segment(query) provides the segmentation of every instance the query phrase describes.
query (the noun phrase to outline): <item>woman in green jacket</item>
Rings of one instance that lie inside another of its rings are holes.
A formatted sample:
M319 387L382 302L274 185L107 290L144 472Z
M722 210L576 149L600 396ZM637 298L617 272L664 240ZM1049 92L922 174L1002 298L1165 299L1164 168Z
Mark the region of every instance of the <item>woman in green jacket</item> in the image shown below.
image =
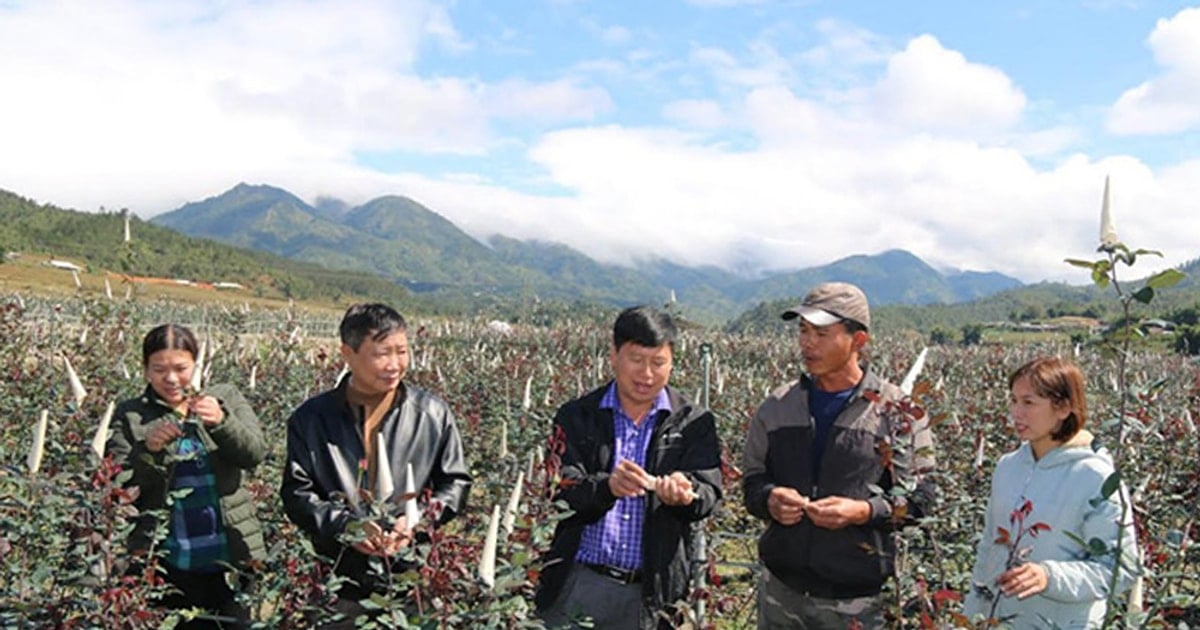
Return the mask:
M177 590L164 597L163 604L174 609L202 608L208 614L187 627L238 627L247 623L248 615L227 583L226 574L232 568L243 570L247 561L265 558L262 529L250 494L242 487L243 474L261 463L267 449L257 417L239 391L231 385L214 385L199 393L189 390L199 348L194 334L185 327L167 323L152 329L143 340L143 367L148 386L140 396L121 402L114 415L115 428L107 449L124 470L134 471L128 484L139 488L136 504L140 514L128 543L136 564L147 564L152 551L161 559L167 582ZM166 532L156 550L156 529L164 523Z

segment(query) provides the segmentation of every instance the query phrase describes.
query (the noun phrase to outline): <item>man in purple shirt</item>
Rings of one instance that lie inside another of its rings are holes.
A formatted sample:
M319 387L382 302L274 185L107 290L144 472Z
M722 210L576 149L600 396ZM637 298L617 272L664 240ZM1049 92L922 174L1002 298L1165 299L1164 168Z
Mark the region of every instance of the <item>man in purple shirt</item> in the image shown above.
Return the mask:
M615 322L610 360L615 378L605 385L560 407L555 417L553 441L558 448L561 480L555 500L565 502L572 513L558 524L539 584L536 603L543 620L551 627L572 627L589 618L596 628L675 628L686 605L691 575L690 537L722 497L719 448L713 414L667 386L672 367L676 327L667 313L641 305L622 311Z

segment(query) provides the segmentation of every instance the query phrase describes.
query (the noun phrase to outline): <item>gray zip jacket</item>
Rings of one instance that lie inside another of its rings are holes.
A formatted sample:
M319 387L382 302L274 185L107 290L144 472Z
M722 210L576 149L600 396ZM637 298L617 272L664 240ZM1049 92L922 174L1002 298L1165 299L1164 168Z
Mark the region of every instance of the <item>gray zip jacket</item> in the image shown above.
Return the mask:
M924 422L909 422L888 402L901 400L901 392L868 369L829 432L818 480L812 474L814 422L808 407L808 389L815 386L807 376L773 391L758 409L749 426L743 460L743 496L748 511L769 522L759 541L759 556L771 573L797 592L823 598L844 599L878 594L893 570L895 550L890 534L893 528L923 515L934 499L934 486L924 474L935 467L931 433ZM834 530L817 527L807 518L787 527L771 519L767 501L773 487L791 487L810 499L838 496L867 501L871 506L871 519L865 524ZM897 485L905 488L906 513L894 517L893 501L871 492L873 484L887 492ZM882 443L889 443L893 466L886 466Z

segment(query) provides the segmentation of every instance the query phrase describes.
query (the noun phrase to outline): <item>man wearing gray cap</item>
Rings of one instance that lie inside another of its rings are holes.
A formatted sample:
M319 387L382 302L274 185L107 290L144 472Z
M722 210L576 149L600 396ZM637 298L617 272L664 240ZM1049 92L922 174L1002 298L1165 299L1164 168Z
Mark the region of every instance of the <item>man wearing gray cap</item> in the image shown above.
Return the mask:
M891 531L921 516L933 500L934 488L925 474L933 469L932 438L926 424L906 419L888 402L902 399L901 390L860 363L860 353L869 340L870 317L867 299L858 287L845 283L824 283L812 289L798 305L782 313L783 320L799 320L799 345L806 372L798 380L774 390L758 409L749 425L743 461L743 495L748 510L769 523L759 542L759 556L765 566L759 588L758 628L883 628L881 588L893 571L895 551Z

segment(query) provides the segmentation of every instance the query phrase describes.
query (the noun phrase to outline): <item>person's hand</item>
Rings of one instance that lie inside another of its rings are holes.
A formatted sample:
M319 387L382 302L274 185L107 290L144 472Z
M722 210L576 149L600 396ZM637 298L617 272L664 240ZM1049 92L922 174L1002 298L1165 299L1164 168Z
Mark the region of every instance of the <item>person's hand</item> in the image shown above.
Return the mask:
M690 505L697 496L690 480L682 473L677 471L670 474L654 478L653 490L663 504L668 505Z
M378 523L371 521L364 523L363 528L364 540L352 543L352 548L365 555L370 555L382 557L389 557L399 552L411 543L413 536L412 530L408 527L405 517L401 516L396 521L391 530L384 530Z
M176 420L166 419L160 421L147 430L145 442L146 448L149 452L156 453L162 451L166 445L183 435L182 429Z
M608 480L609 487L614 496L621 498L632 496L641 496L645 494L646 490L654 488L654 477L650 475L641 467L632 461L628 460L621 460L614 469Z
M806 507L806 512L809 518L816 526L828 529L840 529L848 526L864 524L869 521L871 513L871 507L868 502L839 496L830 496L814 501L810 501Z
M189 412L197 417L207 426L215 426L220 424L224 420L225 416L219 402L215 397L205 395L192 398L188 402Z
M1045 567L1037 563L1025 563L1004 572L997 578L996 582L1006 596L1023 599L1042 592L1048 587L1048 577Z
M789 526L798 523L804 518L805 508L810 501L793 488L779 486L772 489L768 498L768 510L773 519L783 525Z

